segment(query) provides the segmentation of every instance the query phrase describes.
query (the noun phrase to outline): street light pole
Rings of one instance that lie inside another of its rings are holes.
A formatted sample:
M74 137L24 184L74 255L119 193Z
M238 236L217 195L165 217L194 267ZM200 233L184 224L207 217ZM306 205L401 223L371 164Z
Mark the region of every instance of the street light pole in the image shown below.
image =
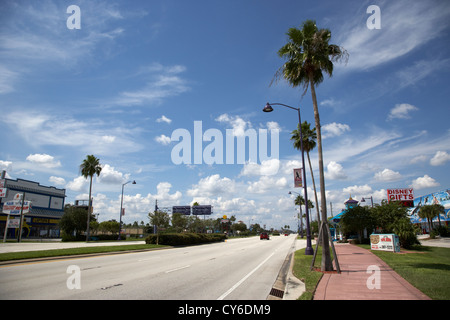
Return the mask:
M121 236L122 222L122 216L123 204L123 200L124 186L129 183L132 182L132 184L136 184L136 181L132 180L134 181L129 181L123 184L122 185L121 201L120 214L119 232L119 235L118 240L121 240Z
M263 109L264 112L272 112L273 110L272 105L278 105L286 107L295 110L297 110L298 114L299 122L300 138L301 148L303 180L304 195L305 201L306 220L307 236L307 245L305 251L305 255L313 255L314 253L311 242L311 238L309 218L308 200L307 193L307 189L305 163L304 157L303 138L301 125L301 121L300 108L295 108L284 104L278 103L274 103L270 104L268 102Z

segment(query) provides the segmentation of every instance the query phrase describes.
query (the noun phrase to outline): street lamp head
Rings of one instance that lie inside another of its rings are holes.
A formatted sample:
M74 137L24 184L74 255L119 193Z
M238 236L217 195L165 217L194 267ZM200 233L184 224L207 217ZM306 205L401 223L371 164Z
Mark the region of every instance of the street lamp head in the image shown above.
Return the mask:
M133 180L132 184L136 184L136 182L137 181Z
M272 112L273 110L272 106L268 103L265 104L267 105L263 108L263 112Z
M290 191L287 193L290 195L293 193Z

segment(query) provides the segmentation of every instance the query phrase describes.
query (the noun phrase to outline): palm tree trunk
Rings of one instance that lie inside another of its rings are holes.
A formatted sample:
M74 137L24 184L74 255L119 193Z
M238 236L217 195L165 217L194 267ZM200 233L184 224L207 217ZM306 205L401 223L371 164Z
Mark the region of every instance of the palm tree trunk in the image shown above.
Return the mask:
M322 147L321 132L320 120L317 102L312 72L309 76L312 97L314 110L315 125L316 129L317 137L317 145L319 161L320 188L321 196L321 201L322 227L323 227L322 234L322 252L321 271L332 271L333 267L330 252L329 240L328 235L328 230L325 229L328 228L327 217L326 199L324 174L323 157Z
M314 176L313 173L312 167L309 154L309 150L307 153L307 156L310 169L313 186L315 198L317 214L317 217L319 225L320 225L320 221L321 221L320 217L319 208L319 203L318 201L316 189Z
M90 185L89 192L88 209L87 227L86 236L86 242L90 241L89 240L90 226L90 213L92 209L91 206L92 206L91 201L92 182L93 177L94 176L90 176Z

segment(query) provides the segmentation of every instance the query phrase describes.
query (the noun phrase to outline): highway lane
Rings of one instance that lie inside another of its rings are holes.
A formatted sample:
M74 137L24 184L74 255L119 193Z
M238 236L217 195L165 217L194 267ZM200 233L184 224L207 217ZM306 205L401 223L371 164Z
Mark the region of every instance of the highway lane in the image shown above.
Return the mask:
M289 251L294 247L295 235L271 237L269 241L261 240L257 237L227 240L226 242L145 252L62 260L5 266L0 267L0 299L98 299L205 300L230 299L261 300L266 299Z

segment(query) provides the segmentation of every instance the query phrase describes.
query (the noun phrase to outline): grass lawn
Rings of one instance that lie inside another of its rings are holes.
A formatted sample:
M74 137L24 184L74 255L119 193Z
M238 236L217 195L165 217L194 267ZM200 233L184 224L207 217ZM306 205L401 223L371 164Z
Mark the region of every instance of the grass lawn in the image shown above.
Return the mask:
M48 250L36 251L18 252L4 253L0 254L0 261L4 261L26 259L38 258L43 257L53 257L71 255L75 255L95 253L115 252L120 251L137 250L141 250L157 248L164 247L163 245L145 244L139 244L135 245L108 246L74 248L62 249Z
M450 300L450 248L430 247L420 246L412 250L403 250L407 253L396 253L373 250L371 252L375 254L383 260L395 271L406 280L432 299L439 300ZM360 246L369 249L370 245L362 245Z

